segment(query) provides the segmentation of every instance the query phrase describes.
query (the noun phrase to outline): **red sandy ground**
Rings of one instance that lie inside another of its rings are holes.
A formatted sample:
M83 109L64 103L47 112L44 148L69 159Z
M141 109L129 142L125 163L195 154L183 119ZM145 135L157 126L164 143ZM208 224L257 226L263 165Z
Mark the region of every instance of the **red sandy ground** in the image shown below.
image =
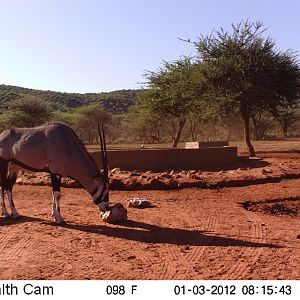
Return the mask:
M132 197L144 197L151 201L155 207L142 209L128 208L128 221L119 225L107 224L100 220L98 211L87 193L82 189L62 188L61 212L67 224L63 226L56 226L50 215L52 203L51 189L47 186L16 185L14 191L16 208L23 217L18 220L0 218L0 279L300 279L300 221L298 212L300 207L300 153L286 154L249 164L238 165L223 172L197 172L198 179L189 175L176 178L177 182L203 182L209 183L214 189L189 188L169 190L111 191L111 203L125 203L126 199ZM161 174L148 174L145 178L143 174L133 175L147 181L147 176L152 178ZM267 178L267 183L254 185L257 179ZM130 176L119 172L114 178L125 177L129 180Z

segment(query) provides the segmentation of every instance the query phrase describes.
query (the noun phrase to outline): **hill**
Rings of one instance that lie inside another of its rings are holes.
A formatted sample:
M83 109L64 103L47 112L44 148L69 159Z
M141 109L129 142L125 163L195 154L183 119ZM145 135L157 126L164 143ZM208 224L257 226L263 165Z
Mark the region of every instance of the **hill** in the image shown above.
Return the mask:
M110 92L94 93L87 93L83 94L77 93L68 93L49 91L45 91L20 87L5 85L0 85L0 109L2 110L8 108L11 101L18 99L25 96L34 96L47 102L48 102L53 109L63 111L68 111L81 106L97 102L101 102L105 110L114 114L119 114L127 112L130 107L136 103L137 94L141 91L139 90L119 90Z

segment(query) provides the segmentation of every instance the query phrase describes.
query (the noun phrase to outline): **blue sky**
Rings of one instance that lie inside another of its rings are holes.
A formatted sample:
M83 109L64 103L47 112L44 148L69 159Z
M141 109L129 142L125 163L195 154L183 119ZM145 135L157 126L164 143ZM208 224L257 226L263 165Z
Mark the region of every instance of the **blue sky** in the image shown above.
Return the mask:
M229 29L231 24L248 18L252 21L261 20L268 28L267 32L275 41L280 50L292 49L296 51L300 50L299 26L300 1L292 0L281 1L261 0L244 1L240 0L207 1L195 0L40 0L0 0L0 83L38 89L80 93L108 91L122 89L139 88L144 80L143 75L147 70L156 70L164 59L168 61L177 59L181 56L195 53L192 45L182 42L178 38L196 40L201 34L205 35L221 27Z

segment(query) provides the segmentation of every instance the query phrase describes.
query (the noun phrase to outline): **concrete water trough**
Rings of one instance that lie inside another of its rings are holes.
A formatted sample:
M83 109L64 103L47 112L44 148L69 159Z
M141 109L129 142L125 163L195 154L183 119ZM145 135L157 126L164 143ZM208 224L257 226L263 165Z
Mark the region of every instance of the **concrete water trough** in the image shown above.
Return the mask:
M211 147L209 148L187 149L130 149L108 150L108 161L110 169L119 168L122 170L150 170L155 171L173 169L184 169L182 170L197 169L222 168L237 162L237 147ZM89 150L90 154L100 168L102 168L102 164L100 158L101 155L99 151L95 150Z
M186 142L185 144L185 148L188 149L203 148L216 147L220 147L229 146L229 145L228 141L201 141L199 142Z

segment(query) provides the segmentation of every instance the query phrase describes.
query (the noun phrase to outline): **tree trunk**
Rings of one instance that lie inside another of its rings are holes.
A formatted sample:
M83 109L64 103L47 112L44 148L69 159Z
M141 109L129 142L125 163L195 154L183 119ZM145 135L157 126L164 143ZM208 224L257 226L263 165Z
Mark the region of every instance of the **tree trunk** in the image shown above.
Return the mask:
M255 118L252 117L253 127L253 132L254 140L256 140L256 141L260 139L259 128L259 124L258 126L259 121L258 123Z
M160 129L157 129L157 143L160 143Z
M252 144L251 145L250 134L250 117L249 113L243 113L244 127L244 134L245 140L248 150L249 156L252 157L256 156L254 148Z
M230 125L226 128L228 129L227 136L227 141L229 142L231 139L232 129Z
M175 148L176 148L180 139L180 138L182 131L183 128L186 122L186 118L182 119L180 119L179 122L179 126L174 139L172 147Z
M194 142L198 139L197 138L198 121L192 117L190 117L188 118L189 122L189 139Z
M176 134L176 122L173 120L171 120L171 124L172 125L168 126L168 131L170 138L170 142L173 142L175 138Z
M285 138L288 137L288 126L285 121L284 123L283 121L282 128L283 134Z

